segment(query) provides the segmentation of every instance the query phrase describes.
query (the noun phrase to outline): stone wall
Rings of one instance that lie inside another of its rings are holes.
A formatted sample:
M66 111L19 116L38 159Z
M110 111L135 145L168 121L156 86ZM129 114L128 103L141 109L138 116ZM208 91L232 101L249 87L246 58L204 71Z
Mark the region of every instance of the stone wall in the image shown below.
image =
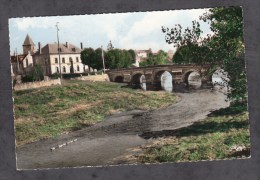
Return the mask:
M78 77L74 79L80 80L93 81L109 81L109 78L107 74L97 75L99 74L95 75L84 76Z
M48 86L57 85L61 85L61 83L60 79L56 79L52 80L44 81L32 82L26 83L16 84L14 87L14 89L15 91L20 90L31 89L43 87Z

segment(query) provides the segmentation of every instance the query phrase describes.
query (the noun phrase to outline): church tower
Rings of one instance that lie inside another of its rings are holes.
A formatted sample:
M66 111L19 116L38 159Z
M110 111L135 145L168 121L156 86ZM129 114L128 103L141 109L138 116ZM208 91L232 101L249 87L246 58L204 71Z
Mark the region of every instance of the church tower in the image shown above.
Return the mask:
M28 54L30 51L30 54L33 54L35 50L35 45L32 40L30 36L29 37L28 33L23 44L23 54Z

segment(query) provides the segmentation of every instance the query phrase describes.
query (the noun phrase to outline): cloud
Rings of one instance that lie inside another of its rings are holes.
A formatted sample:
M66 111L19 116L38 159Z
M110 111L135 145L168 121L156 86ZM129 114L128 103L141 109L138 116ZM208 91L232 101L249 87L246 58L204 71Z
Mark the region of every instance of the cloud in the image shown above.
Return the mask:
M200 15L204 13L206 9L195 9L191 10L162 11L127 13L103 14L94 15L66 16L37 17L25 18L14 18L10 20L11 27L15 27L18 31L9 31L23 34L27 33L36 34L41 31L41 34L34 36L40 39L34 41L45 42L44 38L51 36L52 42L56 41L55 35L56 29L56 22L59 22L60 33L60 41L65 42L67 41L71 43L78 44L82 42L88 47L96 48L102 46L100 45L106 46L110 39L116 48L135 49L144 49L151 48L155 51L162 49L173 49L173 46L166 44L161 28L163 26L172 27L176 24L182 24L184 27L191 26L191 21L195 19L198 20ZM19 36L16 33L9 37ZM206 32L210 32L207 29ZM24 37L19 39L24 39Z
M191 20L199 20L199 16L201 16L205 11L205 9L197 9L195 10L183 10L177 11L151 12L147 12L145 16L134 24L130 29L125 37L120 40L120 45L126 48L129 46L138 49L143 47L143 49L149 47L149 46L156 51L160 49L173 49L173 45L167 45L164 39L164 35L161 30L161 26L171 27L175 24L182 24L183 27L187 26L191 26ZM146 41L141 41L145 39ZM150 41L148 40L150 37Z
M28 31L29 28L44 28L44 29L52 27L56 22L52 22L54 23L50 22L54 20L55 19L48 19L45 17L40 17L36 18L19 18L11 19L12 23L18 28L18 30L24 31Z

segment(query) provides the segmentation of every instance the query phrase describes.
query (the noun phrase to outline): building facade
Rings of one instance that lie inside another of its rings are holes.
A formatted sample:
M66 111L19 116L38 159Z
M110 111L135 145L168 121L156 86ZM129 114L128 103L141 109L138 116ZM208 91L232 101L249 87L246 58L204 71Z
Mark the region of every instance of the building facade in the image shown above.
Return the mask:
M149 53L152 53L152 50L150 49L146 50L135 50L136 57L135 62L135 66L139 67L139 63L146 60L148 56Z
M39 47L37 52L33 55L34 63L34 64L38 64L42 66L43 72L45 76L49 76L55 74L59 74L61 71L61 74L80 73L84 73L87 68L88 70L88 67L83 64L81 58L82 45L81 43L81 48L79 48L74 45L70 44L66 42L65 44L59 44L55 43L51 44L48 44L43 47L42 48L40 42L38 45Z

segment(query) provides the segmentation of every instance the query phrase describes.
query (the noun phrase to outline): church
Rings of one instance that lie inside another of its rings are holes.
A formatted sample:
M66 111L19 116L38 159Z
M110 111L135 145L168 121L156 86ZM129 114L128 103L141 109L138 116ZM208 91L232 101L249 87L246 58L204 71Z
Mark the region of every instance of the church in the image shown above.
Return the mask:
M12 74L13 76L18 75L27 75L31 73L33 69L33 57L32 55L34 54L35 50L34 48L35 46L32 40L28 34L27 35L22 46L23 46L23 54L19 54L16 52L11 56Z

